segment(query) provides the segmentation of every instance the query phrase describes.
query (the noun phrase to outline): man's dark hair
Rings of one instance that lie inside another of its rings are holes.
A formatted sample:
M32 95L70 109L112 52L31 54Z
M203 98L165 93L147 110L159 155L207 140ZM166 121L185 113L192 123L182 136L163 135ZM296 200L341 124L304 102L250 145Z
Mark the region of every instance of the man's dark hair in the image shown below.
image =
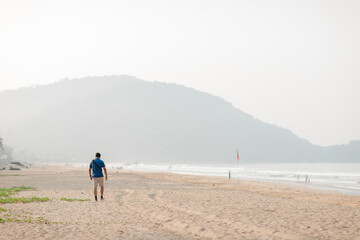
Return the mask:
M101 154L100 153L96 153L95 156L95 157L100 158L101 156Z

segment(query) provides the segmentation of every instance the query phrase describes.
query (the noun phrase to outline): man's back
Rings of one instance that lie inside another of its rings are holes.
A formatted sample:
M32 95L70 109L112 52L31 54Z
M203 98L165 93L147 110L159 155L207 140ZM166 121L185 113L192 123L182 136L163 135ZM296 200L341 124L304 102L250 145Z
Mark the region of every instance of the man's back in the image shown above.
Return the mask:
M92 168L92 177L96 178L99 177L103 177L102 168L106 166L105 165L103 161L99 158L96 158L91 162L89 167ZM95 164L93 162L94 160Z

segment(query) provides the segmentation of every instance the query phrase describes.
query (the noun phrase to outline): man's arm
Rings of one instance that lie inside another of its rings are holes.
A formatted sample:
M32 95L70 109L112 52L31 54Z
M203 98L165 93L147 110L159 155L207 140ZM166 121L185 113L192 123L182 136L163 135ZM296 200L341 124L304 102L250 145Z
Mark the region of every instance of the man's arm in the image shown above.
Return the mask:
M108 178L107 171L106 167L103 167L105 175L105 180L107 181Z
M90 180L92 180L91 169L89 166L89 172Z

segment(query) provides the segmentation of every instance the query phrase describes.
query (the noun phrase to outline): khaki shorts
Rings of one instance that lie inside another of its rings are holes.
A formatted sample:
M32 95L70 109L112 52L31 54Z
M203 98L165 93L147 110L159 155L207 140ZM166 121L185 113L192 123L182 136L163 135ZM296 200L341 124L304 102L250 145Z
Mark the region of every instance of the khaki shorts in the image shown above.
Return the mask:
M101 188L102 187L104 186L104 177L94 177L93 179L94 183L94 187L97 188L98 184Z

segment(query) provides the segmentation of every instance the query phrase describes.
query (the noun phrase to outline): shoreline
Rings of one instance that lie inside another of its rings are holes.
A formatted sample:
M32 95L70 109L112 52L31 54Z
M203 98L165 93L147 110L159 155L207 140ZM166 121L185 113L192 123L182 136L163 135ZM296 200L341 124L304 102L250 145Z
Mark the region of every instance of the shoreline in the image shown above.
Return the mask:
M149 174L163 174L176 175L188 177L207 178L211 179L212 178L227 181L230 183L243 182L251 183L268 184L273 184L285 187L296 188L307 191L310 191L328 194L335 194L349 196L360 196L360 193L348 193L345 188L344 191L340 191L339 189L333 188L330 186L317 185L315 186L305 182L288 181L284 180L283 181L279 180L254 179L243 178L237 179L233 178L231 179L221 176L202 175L182 173L165 172L157 171L123 170L120 171L131 173L144 174L142 173Z
M358 188L353 188L349 186L340 186L340 183L336 185L330 183L316 182L317 181L306 182L303 180L298 181L294 179L295 180L275 179L268 179L252 177L252 178L240 175L240 181L251 181L269 183L278 183L298 187L323 191L335 192L347 195L360 196L360 183ZM146 169L138 169L136 165L132 165L128 166L124 164L113 164L109 164L109 169L113 169L129 171L142 172L165 173L173 173L183 175L187 175L203 177L219 177L224 179L228 179L225 172L223 176L216 175L212 175L207 173L203 173L174 171L169 170L169 165L171 169L175 164L154 164L149 166L156 166L163 167L163 169L157 169L155 168L150 170ZM84 163L53 163L51 164L40 164L37 166L63 166L84 167L88 164ZM235 172L231 180L238 180ZM198 167L202 165L187 165L193 167L193 166ZM209 165L204 165L204 167L209 167ZM147 166L146 164L138 164L143 165ZM121 168L117 167L120 165ZM304 173L301 175L305 175Z
M256 181L267 183L265 182L273 183L277 183L286 185L294 187L297 187L305 189L318 191L325 192L334 193L353 196L360 196L360 191L356 189L357 190L353 190L349 188L341 187L335 187L330 185L309 183L301 181L297 182L297 181L277 180L266 180L258 179L260 180L254 179L247 179L245 180L254 181L258 182Z

